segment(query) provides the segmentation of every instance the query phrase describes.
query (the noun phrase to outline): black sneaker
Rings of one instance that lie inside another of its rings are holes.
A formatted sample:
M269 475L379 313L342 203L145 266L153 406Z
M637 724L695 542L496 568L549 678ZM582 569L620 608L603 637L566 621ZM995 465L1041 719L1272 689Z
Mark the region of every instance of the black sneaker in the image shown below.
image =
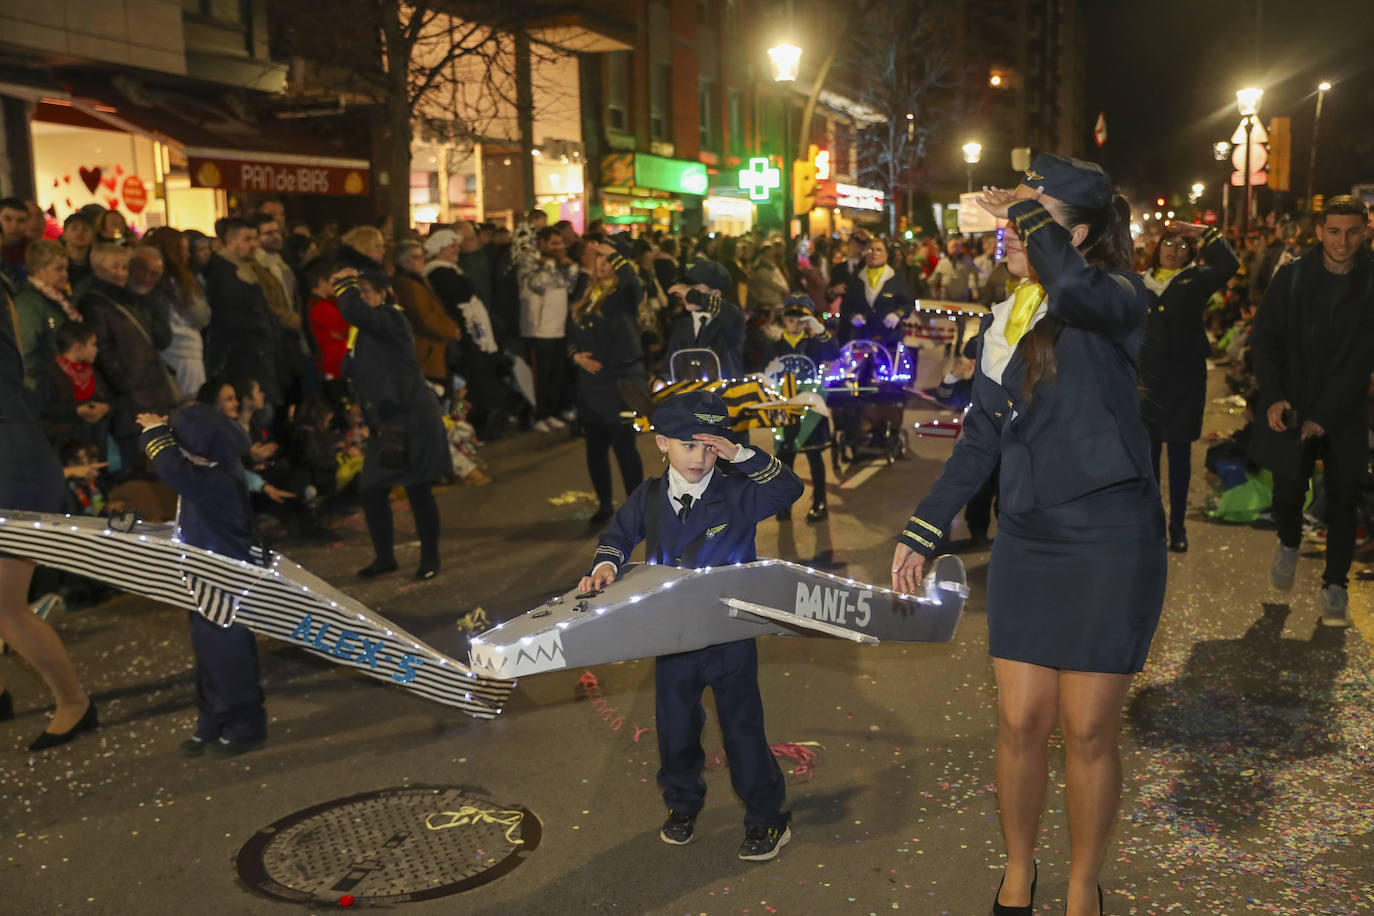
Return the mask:
M213 742L207 742L209 751L217 757L233 757L260 749L265 746L266 738L236 741L223 738Z
M189 758L200 757L204 755L206 749L207 741L201 737L194 737L187 739L180 743L179 748L181 755Z
M828 510L826 504L816 504L807 514L806 521L812 523L822 521L828 519Z
M690 842L693 836L696 814L676 811L670 809L660 831L660 836L663 842L672 845L685 845Z
M746 828L746 835L740 847L739 856L740 860L757 861L766 861L776 857L780 848L788 843L791 837L790 828L785 825L781 827L754 826Z

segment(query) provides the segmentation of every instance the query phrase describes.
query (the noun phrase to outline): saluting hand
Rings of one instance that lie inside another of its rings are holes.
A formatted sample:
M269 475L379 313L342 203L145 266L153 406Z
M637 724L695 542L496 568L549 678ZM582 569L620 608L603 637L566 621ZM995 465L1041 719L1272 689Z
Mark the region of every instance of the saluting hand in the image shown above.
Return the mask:
M976 201L982 208L998 219L1008 219L1008 211L1010 206L1017 201L1014 192L1000 188L984 186ZM1031 199L1038 200L1043 192L1037 189Z
M693 439L700 442L720 457L731 462L739 452L740 446L730 440L718 435L698 433L693 435Z
M1205 226L1186 222L1173 222L1165 229L1165 236L1174 235L1190 239L1197 239L1201 237L1206 228Z
M905 544L899 542L895 549L891 567L892 589L903 594L915 594L921 581L925 559L921 554L917 553Z

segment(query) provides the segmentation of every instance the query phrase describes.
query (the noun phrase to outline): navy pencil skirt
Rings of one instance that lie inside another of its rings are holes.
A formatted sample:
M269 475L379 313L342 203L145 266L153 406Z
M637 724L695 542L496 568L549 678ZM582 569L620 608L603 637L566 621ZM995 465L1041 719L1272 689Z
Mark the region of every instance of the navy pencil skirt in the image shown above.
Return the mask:
M1165 590L1167 565L1164 510L1152 481L1135 481L1096 492L1062 505L1025 513L1000 514L989 567L986 599L991 656L1061 669L1108 673L1136 673L1142 669L1160 617Z

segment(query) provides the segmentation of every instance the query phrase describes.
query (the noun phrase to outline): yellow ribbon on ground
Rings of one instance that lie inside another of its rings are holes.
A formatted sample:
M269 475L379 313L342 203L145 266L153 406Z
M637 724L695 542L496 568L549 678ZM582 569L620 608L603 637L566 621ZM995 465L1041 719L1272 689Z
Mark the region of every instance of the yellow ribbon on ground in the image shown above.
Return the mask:
M1010 345L1015 346L1029 329L1032 321L1046 295L1043 286L1024 279L1015 289L1012 308L1005 327L1004 336Z

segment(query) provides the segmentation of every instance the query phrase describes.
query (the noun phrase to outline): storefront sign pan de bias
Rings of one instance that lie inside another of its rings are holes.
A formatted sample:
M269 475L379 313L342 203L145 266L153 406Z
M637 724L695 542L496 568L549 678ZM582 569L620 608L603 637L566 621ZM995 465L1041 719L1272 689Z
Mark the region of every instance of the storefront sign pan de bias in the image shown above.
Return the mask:
M226 151L187 149L188 167L193 186L252 193L360 196L369 193L369 168L365 160L289 155L260 155L252 156Z

